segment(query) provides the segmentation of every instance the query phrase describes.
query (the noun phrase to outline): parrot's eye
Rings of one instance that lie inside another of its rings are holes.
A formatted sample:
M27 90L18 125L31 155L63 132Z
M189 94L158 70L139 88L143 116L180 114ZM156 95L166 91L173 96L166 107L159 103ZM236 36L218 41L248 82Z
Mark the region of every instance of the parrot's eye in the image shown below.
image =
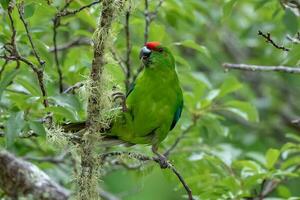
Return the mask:
M163 48L159 48L157 51L161 53L162 51L163 53Z

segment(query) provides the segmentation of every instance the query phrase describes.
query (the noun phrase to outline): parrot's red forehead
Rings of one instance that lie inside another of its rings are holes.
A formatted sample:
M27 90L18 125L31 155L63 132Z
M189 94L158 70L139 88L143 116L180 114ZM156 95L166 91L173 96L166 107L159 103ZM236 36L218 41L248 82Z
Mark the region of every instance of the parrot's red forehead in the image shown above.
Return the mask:
M144 45L149 49L152 50L156 49L156 47L161 45L160 42L152 41L154 42L148 42Z

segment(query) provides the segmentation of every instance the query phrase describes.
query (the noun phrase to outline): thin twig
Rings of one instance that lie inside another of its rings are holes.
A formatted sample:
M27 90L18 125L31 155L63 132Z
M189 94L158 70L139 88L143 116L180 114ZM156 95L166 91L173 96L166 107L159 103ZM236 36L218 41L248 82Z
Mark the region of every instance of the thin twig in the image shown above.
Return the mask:
M172 151L176 148L181 140L185 137L187 133L189 133L191 129L196 125L194 123L190 125L184 130L183 130L180 136L176 138L175 142L171 145L172 146L168 148L163 155L166 157L168 157Z
M64 93L67 94L65 93L70 93L77 89L78 89L84 85L84 83L83 82L79 82L74 85L66 89L63 93Z
M55 17L53 20L53 37L54 53L54 57L56 65L57 71L59 78L59 90L61 94L63 91L63 78L62 71L60 66L58 57L57 42L57 28L59 27L60 23L60 19L59 17Z
M271 44L276 48L284 51L288 51L291 50L283 46L281 46L275 43L271 37L271 34L269 33L265 34L261 31L259 29L258 34L259 35L266 39L266 42Z
M5 60L4 64L3 64L1 69L0 72L0 80L2 75L2 74L4 71L8 63L8 60Z
M300 73L300 68L295 67L281 66L260 66L256 65L240 64L224 63L223 66L224 67L226 71L232 69L242 70L251 71L261 71L270 72L275 71L289 73Z
M100 0L96 1L81 7L78 9L70 11L66 9L70 6L70 5L73 0L68 0L61 10L57 13L53 19L53 42L54 48L53 46L54 57L56 65L57 71L59 78L59 90L62 94L63 90L63 76L61 68L59 61L58 55L57 38L57 30L61 23L60 24L61 17L69 16L70 15L74 15L79 12L83 10L101 2ZM71 45L77 44L79 43L71 43Z
M148 40L149 34L149 30L151 23L157 16L159 9L162 5L164 1L165 0L159 0L159 1L155 8L153 12L150 12L149 9L149 0L145 0L145 7L144 11L145 21L144 40L145 44Z
M295 44L300 44L300 32L297 32L296 36L294 37L293 37L289 35L286 36L288 40L289 40Z
M101 3L102 0L98 0L96 1L95 1L91 3L81 7L78 9L70 11L69 10L65 10L62 12L58 13L57 17L61 17L65 16L74 15L79 12L87 8L89 8L93 6L94 5Z
M15 60L20 60L30 66L36 74L38 79L39 85L42 93L43 99L43 103L45 107L48 107L47 93L46 90L44 83L44 69L45 61L41 60L41 59L35 48L28 26L28 23L25 21L24 16L24 1L17 5L17 6L20 18L26 31L27 35L29 41L33 52L37 60L40 65L40 67L39 69L35 67L33 63L26 59L20 56L18 52L15 56L19 57Z
M59 14L66 11L66 10L70 5L72 1L73 0L68 0L63 7L55 16L52 21L53 21L53 36L54 54L54 58L58 75L59 79L59 90L61 94L63 91L63 76L59 61L58 55L57 44L57 30L60 25L61 25L60 20Z
M173 165L172 166L170 163L168 168L172 170L175 175L176 175L181 183L185 189L188 195L189 200L193 200L195 198L193 198L191 189L189 187L182 176L176 169Z
M300 125L300 119L294 119L296 120L292 120L291 123L296 125Z
M159 2L156 7L154 11L152 12L149 11L149 0L145 0L144 5L145 3L144 14L145 19L144 36L144 42L145 44L148 40L149 36L149 31L151 23L157 16L159 9L162 5L164 1L165 0L159 0ZM135 81L139 74L143 69L143 65L140 65L140 66L135 74L133 75L132 82L136 82Z
M28 26L29 26L27 22L25 21L24 14L24 2L22 2L18 4L17 9L18 7L19 16L23 24L26 31L27 36L31 46L33 53L41 67L43 68L43 67L45 63L46 62L42 60L37 52L31 36Z
M67 43L61 45L57 45L56 49L57 51L61 51L69 49L73 47L75 47L83 45L91 45L92 43L92 41L90 39L86 38L79 38L77 39L76 39ZM54 47L50 47L49 50L50 52L54 52L55 51Z
M131 5L129 2L129 7L127 11L126 10L125 25L125 29L126 45L127 49L126 50L126 58L125 62L126 66L126 79L125 83L127 90L128 90L130 82L131 74L131 68L130 57L132 48L131 43L130 32L130 28L129 24L131 11Z
M122 70L123 70L124 74L128 73L127 72L126 68L127 68L125 63L124 61L117 52L116 49L115 50L113 46L112 48L111 46L110 51L114 60L118 63Z
M148 40L149 31L149 27L151 22L151 19L149 13L149 0L145 0L145 7L144 11L145 21L144 39L144 43L146 43Z
M108 152L108 153L101 154L99 158L101 163L103 163L108 157L117 156L127 155L129 158L133 158L143 162L148 161L153 161L160 165L161 167L161 161L159 158L155 157L150 157L139 153L133 152ZM182 176L173 165L169 162L167 162L167 168L171 170L177 177L183 186L186 191L188 195L189 200L193 200L195 198L193 198L191 189L189 187Z

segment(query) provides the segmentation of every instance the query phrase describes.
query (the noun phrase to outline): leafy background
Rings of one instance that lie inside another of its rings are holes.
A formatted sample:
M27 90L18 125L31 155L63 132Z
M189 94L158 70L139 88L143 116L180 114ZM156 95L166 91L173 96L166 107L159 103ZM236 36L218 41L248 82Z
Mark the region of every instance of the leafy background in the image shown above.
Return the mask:
M287 36L293 37L299 30L300 21L296 13L288 8L283 8L283 3L276 0L212 1L188 0L190 1L170 0L163 2L154 21L150 25L149 40L160 41L171 49L176 59L177 69L184 93L185 106L181 120L160 147L160 151L167 149L184 133L184 137L170 155L170 160L181 173L191 188L196 199L254 199L266 192L269 199L300 199L299 178L300 127L291 123L300 114L299 101L299 75L279 73L265 73L241 71L225 71L221 64L225 62L265 65L278 65L299 66L300 46L288 40ZM59 158L67 149L58 148L47 141L45 128L39 120L52 111L55 122L78 121L84 120L86 116L86 100L83 89L76 90L75 94L63 94L59 92L58 75L53 52L53 26L52 19L65 2L61 0L48 1L25 0L25 18L29 22L33 40L41 57L46 61L45 74L45 81L51 107L44 108L39 86L35 75L29 67L23 64L16 68L16 62L11 62L1 68L0 91L0 121L1 131L0 146L36 164L54 179L67 188L73 189L72 168L72 157L66 156L56 162L39 159L47 157ZM134 169L107 162L103 167L103 177L99 182L101 189L125 200L149 199L186 199L185 191L172 173L150 163L137 163L130 159L120 157L121 161L134 166ZM59 53L59 60L62 70L64 89L85 80L89 74L93 54L91 45L75 45ZM62 25L58 28L57 42L59 46L78 39L87 40L92 39L100 9L99 4L75 14L61 19ZM144 42L144 1L131 1L130 28L132 49L131 58L131 70L134 75L140 66L138 57L139 51ZM127 51L124 27L126 14L122 14L113 27L112 44L119 56L125 57ZM20 53L35 63L27 38L25 30L20 20L16 8L13 15L17 32L17 45ZM108 50L106 70L114 80L114 84L124 90L125 77L118 63ZM2 46L11 39L11 31L6 9L9 1L2 0L0 11L0 45ZM258 30L270 32L275 41L289 48L289 52L282 51L273 47L257 34ZM138 145L130 148L112 147L112 150L124 150L151 153L148 146ZM91 2L87 0L73 0L69 9L77 9ZM155 10L159 2L152 0L149 4L149 10ZM37 133L38 137L26 137L31 131ZM271 184L276 186L268 193ZM4 60L0 60L0 66L4 66Z

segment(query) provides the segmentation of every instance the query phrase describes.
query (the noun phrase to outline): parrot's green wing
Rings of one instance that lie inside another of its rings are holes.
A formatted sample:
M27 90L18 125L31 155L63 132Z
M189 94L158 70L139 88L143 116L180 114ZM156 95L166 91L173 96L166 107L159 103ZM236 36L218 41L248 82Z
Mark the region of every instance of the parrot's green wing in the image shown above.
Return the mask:
M183 107L183 101L181 101L180 104L177 109L174 115L174 116L170 129L171 130L173 129L181 116L182 111Z

